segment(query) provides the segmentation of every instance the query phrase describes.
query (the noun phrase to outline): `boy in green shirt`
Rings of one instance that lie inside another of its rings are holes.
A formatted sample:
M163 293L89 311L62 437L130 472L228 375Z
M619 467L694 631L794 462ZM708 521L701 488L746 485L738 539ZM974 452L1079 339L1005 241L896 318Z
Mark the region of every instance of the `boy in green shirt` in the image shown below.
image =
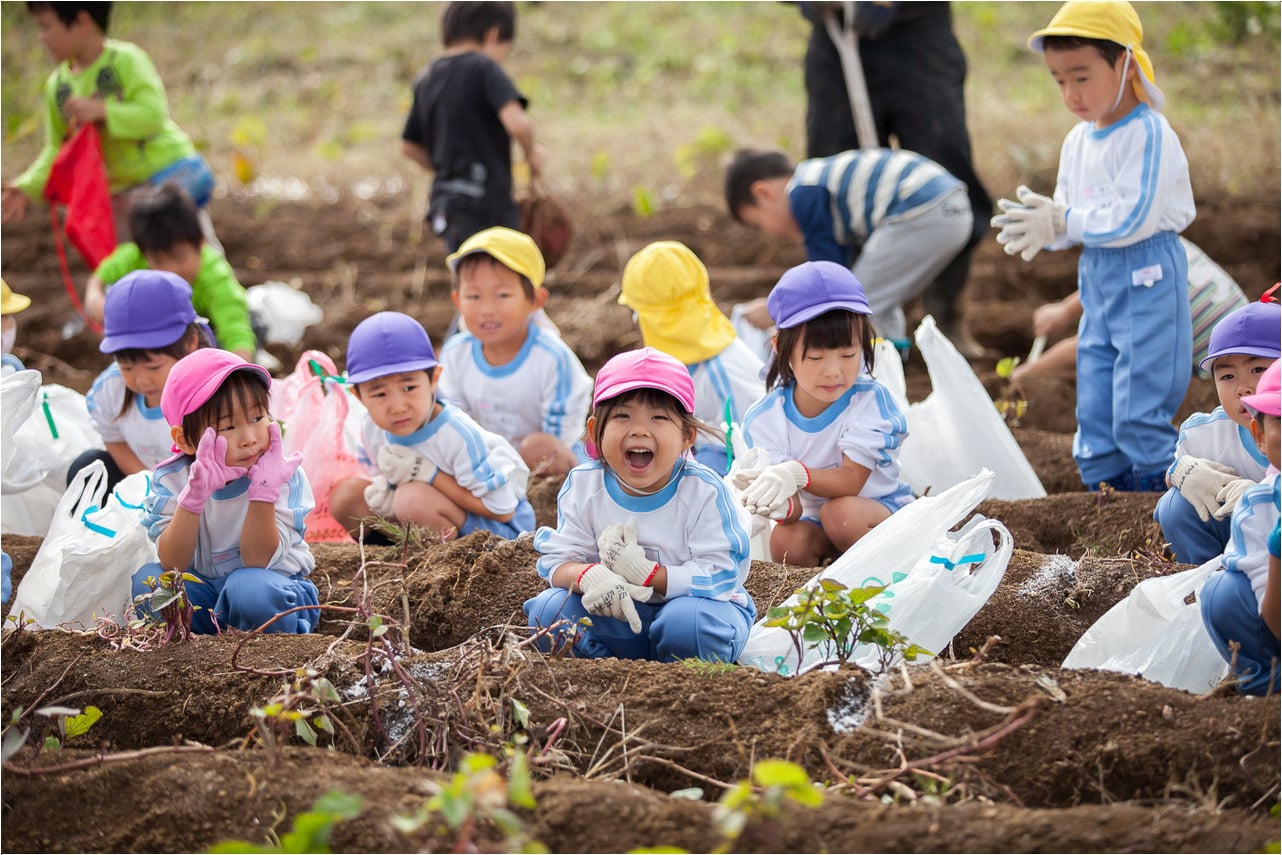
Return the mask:
M244 289L224 256L204 242L196 207L185 191L175 183L167 182L158 187L149 187L137 195L129 213L129 228L134 242L121 243L97 268L88 283L84 302L87 312L97 320L102 321L106 289L128 273L141 269L163 270L180 276L192 286L192 305L200 316L209 319L220 347L237 353L250 362L256 353L256 340L252 328Z
M100 125L104 166L112 198L113 215L117 234L122 234L133 195L141 188L168 180L178 180L196 202L206 243L221 250L205 209L214 185L213 173L186 133L170 118L165 88L149 55L136 45L106 37L112 3L106 2L65 3L27 2L28 9L39 30L41 39L58 64L43 86L45 144L36 159L16 180L4 183L0 203L0 222L22 220L30 202L41 200L55 158L63 142L80 123L95 122Z

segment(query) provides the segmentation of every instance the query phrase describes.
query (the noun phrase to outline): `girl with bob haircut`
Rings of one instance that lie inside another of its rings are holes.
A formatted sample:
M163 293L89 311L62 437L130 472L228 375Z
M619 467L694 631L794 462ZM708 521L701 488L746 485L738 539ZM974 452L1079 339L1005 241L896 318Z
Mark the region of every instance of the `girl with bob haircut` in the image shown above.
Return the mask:
M304 539L304 520L315 504L301 465L301 454L283 457L280 428L269 414L270 374L227 350L200 349L178 361L170 371L160 402L177 454L155 468L143 522L157 546L159 562L143 566L133 577L133 595L146 594L152 587L149 578L174 570L192 573L199 581L185 586L188 599L194 609L192 632L209 634L228 626L252 631L278 614L300 606L318 606L318 591L308 578L315 561ZM303 609L278 618L265 632L309 633L317 624L318 609Z

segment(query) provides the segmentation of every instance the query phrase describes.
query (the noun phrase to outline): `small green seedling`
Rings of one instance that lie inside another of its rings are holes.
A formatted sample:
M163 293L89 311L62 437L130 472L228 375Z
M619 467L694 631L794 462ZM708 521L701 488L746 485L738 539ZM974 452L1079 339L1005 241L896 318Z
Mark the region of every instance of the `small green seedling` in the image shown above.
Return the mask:
M363 807L363 797L335 789L327 792L318 798L309 812L301 813L295 817L292 830L278 838L271 832L275 844L266 846L243 840L234 840L219 842L209 849L209 853L327 853L331 851L329 841L334 826L341 822L353 819L360 814Z
M136 618L131 624L137 629L149 622L159 621L166 626L165 643L176 637L181 641L189 637L194 610L186 591L186 583L205 584L200 578L183 570L164 571L158 576L150 576L144 581L150 591L134 598L135 613L143 613L143 617Z
M414 815L393 817L393 826L404 833L416 832L438 815L456 835L455 851L476 851L475 838L482 824L492 825L504 835L504 851L525 852L547 852L546 848L530 837L521 818L512 808L532 809L536 808L527 756L523 751L512 751L506 780L498 771L498 759L487 754L471 753L464 756L456 773Z
M766 626L782 628L792 635L798 661L803 660L805 649L817 649L825 659L819 665L848 664L859 645L869 645L880 649L878 674L888 668L898 655L909 662L930 651L909 642L903 634L888 628L886 615L868 603L885 590L887 586L872 586L852 589L832 579L820 579L816 585L798 590L794 603L769 609Z
M311 668L300 668L295 673L293 680L264 705L251 707L249 714L255 721L261 742L271 748L288 742L291 732L312 747L317 745L319 730L327 733L332 741L336 730L325 708L326 703L341 703L340 696L330 681Z
M814 786L804 768L789 761L770 759L756 762L751 769L751 781L741 781L724 793L714 812L714 818L724 841L714 852L729 852L751 822L761 826L758 831L768 833L781 815L783 807L789 803L807 807L819 807L823 802L823 792Z

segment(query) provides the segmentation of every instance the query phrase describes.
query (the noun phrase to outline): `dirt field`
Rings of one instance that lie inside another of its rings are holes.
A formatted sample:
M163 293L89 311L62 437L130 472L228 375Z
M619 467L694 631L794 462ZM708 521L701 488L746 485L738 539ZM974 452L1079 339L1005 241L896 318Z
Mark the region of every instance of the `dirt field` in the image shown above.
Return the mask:
M364 573L354 547L319 545L316 580L329 611L318 636L250 639L234 634L142 651L93 634L9 632L3 640L3 715L38 704L96 705L104 714L92 730L60 751L20 752L5 768L1 838L5 851L196 851L229 837L264 842L331 787L366 797L361 815L334 828L331 844L340 851L433 851L471 844L484 851L513 845L489 822L457 833L438 820L410 833L394 830L390 819L419 810L467 751L529 750L537 807L520 809L524 833L555 851L618 851L662 845L707 852L722 842L711 803L763 758L790 758L830 788L823 806L755 818L730 849L742 851L1257 851L1277 837L1279 714L1277 700L1193 696L1122 675L1059 671L1058 664L1087 627L1142 579L1179 569L1162 557L1152 495L1084 494L1072 463L1073 384L1058 381L1026 385L1027 411L1013 432L1051 496L1031 502L986 502L979 511L1007 522L1018 547L1000 589L937 663L874 681L856 669L787 679L750 670L551 658L532 653L511 628L523 600L541 588L530 546L476 535L457 543L378 555ZM212 211L224 247L245 284L295 278L327 314L305 343L331 353L341 369L347 334L368 313L389 307L418 315L438 344L451 316L443 248L419 229L404 198L295 203L237 197L216 199ZM705 261L722 308L765 293L801 251L758 239L712 207L668 209L643 220L627 210L584 224L551 281L550 314L591 372L612 354L641 343L628 311L615 303L621 269L632 252L654 239L682 239ZM21 318L16 353L52 381L84 391L106 362L88 331L63 339L70 316L46 222L39 215L3 232L4 278L36 302ZM1032 308L1073 290L1076 254L1042 254L1032 266L1007 257L988 239L978 253L965 303L973 336L994 355L973 365L994 399L1021 397L993 372L996 357L1027 353ZM1255 297L1278 279L1279 205L1270 199L1218 206L1199 200L1199 218L1187 234ZM249 710L286 696L302 667L328 679L344 698L328 708L341 727L316 750L291 737L261 738ZM784 599L814 571L757 562L748 583L760 611ZM530 492L541 524L554 522L557 480L536 479ZM1074 571L1036 586L1026 584L1055 552L1075 559ZM387 614L399 627L374 643L353 612ZM39 541L5 537L19 580ZM1215 404L1210 383L1195 381L1180 416ZM919 401L931 388L917 356L908 365L909 398ZM386 653L399 638L415 648L392 668ZM835 729L831 722L854 710L864 726ZM691 786L703 789L701 802L666 795ZM290 368L299 352L273 346L273 353Z

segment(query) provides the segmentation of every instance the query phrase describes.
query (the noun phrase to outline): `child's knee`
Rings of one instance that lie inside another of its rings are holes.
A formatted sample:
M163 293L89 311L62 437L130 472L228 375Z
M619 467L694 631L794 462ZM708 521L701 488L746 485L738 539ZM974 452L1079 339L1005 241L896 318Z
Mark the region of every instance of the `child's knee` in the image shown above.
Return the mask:
M297 611L289 611L299 607L318 605L318 593L314 584L302 577L286 577L273 571L261 568L242 568L229 575L226 579L215 610L224 618L229 626L244 630L254 630L279 614L287 612L264 629L264 632L303 633L311 632L318 624L319 608L301 608Z
M368 479L352 477L340 480L334 486L329 495L329 504L331 515L338 521L345 524L349 520L359 519L370 514L370 510L364 498L364 490L371 483Z
M650 630L656 655L660 661L673 661L696 658L706 661L731 663L737 660L746 642L751 629L751 622L743 611L730 603L693 597L679 597L665 604L660 610Z
M557 437L546 433L536 433L525 437L519 445L519 453L532 473L544 475L564 475L579 462L571 449Z

